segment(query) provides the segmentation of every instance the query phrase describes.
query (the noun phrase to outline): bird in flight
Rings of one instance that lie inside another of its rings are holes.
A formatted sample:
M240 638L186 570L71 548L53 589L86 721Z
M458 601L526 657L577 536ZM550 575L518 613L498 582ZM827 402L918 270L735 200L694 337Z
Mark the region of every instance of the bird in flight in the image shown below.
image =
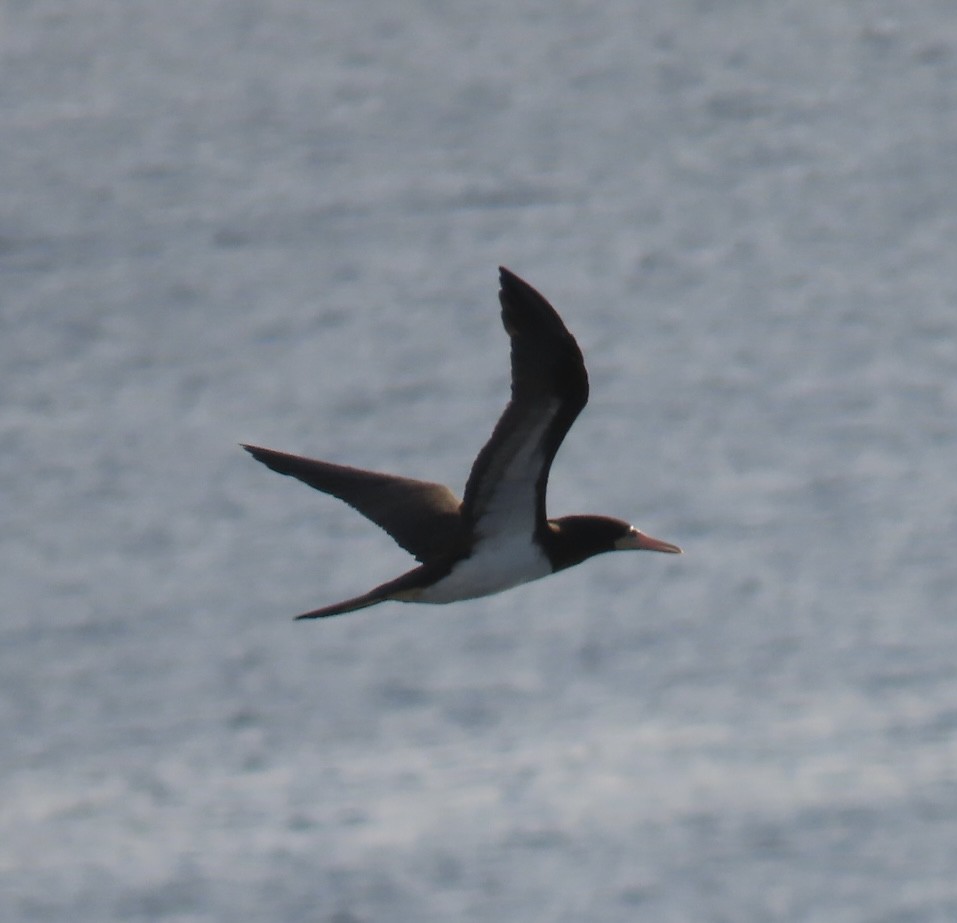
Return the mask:
M503 323L511 341L511 399L473 465L461 500L445 485L354 468L248 445L242 447L267 467L344 501L381 528L421 563L413 569L358 596L305 613L297 619L313 619L343 614L390 600L439 604L487 596L568 568L598 554L618 550L647 550L680 554L679 546L646 535L625 521L599 515L577 515L549 519L546 510L546 488L552 462L567 432L588 400L589 383L581 351L555 310L541 294L509 270L500 267L500 299Z

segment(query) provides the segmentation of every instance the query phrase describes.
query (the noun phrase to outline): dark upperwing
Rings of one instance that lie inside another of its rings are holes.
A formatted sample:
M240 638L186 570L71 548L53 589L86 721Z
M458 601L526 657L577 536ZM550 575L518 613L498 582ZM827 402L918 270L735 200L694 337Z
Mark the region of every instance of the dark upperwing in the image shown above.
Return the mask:
M551 464L563 440L588 398L588 378L580 349L554 309L540 293L504 267L500 267L502 321L511 339L511 398L489 439L474 462L465 491L461 515L480 537L519 532L541 536L547 528L545 495Z
M444 485L339 465L249 445L242 445L252 456L276 472L294 477L316 489L341 499L383 529L401 546L422 563L446 556L454 549L461 547L465 540L459 499Z

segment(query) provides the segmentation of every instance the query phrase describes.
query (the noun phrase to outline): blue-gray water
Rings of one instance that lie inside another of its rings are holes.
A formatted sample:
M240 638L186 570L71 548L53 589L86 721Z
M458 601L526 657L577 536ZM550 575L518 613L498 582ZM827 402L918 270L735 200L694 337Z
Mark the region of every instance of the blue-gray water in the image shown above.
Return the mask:
M34 0L0 5L0 567L0 916L9 921L575 921L900 923L957 919L957 572L957 16L950 1L788 0L784 2L299 2ZM550 511L615 513L686 547L686 556L614 555L505 595L443 608L390 605L319 624L292 624L290 615L361 591L409 566L405 555L354 512L254 463L235 446L241 440L461 485L507 397L507 346L495 298L499 262L526 277L554 302L586 351L593 399L556 461Z

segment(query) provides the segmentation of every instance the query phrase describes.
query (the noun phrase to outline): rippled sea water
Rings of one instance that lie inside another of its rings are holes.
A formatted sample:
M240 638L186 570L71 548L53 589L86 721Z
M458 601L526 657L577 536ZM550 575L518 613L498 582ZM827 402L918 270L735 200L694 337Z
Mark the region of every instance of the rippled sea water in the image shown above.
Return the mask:
M950 921L957 917L957 611L957 480L957 186L957 18L948 2L784 2L428 3L177 0L161 5L37 0L0 7L0 493L0 684L0 906L4 920L391 921ZM551 511L614 513L686 548L684 557L614 555L500 596L442 608L390 605L317 624L292 624L291 615L365 590L408 567L407 557L353 511L254 464L236 445L240 440L461 486L508 396L507 340L498 320L496 266L502 262L544 291L578 337L589 365L593 398L555 463Z

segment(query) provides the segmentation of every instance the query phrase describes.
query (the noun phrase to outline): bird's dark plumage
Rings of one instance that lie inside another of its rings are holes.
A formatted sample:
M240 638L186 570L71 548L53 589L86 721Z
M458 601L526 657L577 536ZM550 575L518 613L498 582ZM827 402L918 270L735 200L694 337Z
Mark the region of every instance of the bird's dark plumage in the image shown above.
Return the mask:
M293 476L316 489L341 499L383 529L402 547L422 563L440 556L450 548L462 543L464 538L460 511L461 501L444 485L358 469L252 446L243 446L259 461L278 473Z
M474 463L461 501L444 485L348 467L248 445L243 447L268 467L341 499L388 532L397 543L420 560L421 566L360 596L307 613L298 618L326 617L362 608L387 600L447 602L487 595L570 566L606 551L634 548L679 553L677 546L646 536L624 521L600 516L571 516L549 521L546 511L547 481L554 456L588 398L588 379L580 349L553 308L537 291L507 269L500 268L502 321L511 339L512 398Z

